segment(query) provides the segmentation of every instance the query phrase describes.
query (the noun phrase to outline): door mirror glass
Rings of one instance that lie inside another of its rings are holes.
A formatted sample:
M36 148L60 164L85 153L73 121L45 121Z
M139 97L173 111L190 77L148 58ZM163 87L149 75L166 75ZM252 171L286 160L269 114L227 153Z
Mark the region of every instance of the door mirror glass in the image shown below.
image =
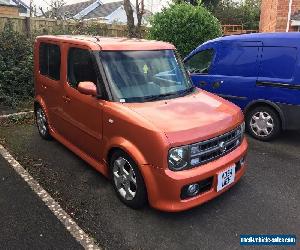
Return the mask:
M86 95L97 96L97 89L96 85L92 82L85 81L87 82L80 82L78 85L77 90L81 93Z

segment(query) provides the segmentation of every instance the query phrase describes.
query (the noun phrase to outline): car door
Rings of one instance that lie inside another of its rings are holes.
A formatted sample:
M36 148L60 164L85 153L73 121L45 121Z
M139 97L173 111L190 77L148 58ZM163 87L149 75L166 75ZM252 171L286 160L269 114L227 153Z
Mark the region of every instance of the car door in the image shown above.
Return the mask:
M210 72L213 78L210 88L210 91L234 103L243 109L250 102L255 98L255 91L259 68L262 48L262 42L240 42L220 43L217 49L217 54L212 71Z
M78 83L86 81L93 82L97 86L102 83L96 65L94 56L87 47L74 44L64 44L65 57L64 65L66 65L64 71L65 75L64 84L64 92L61 97L64 101L63 107L64 123L64 129L63 136L71 143L85 153L96 160L100 160L100 154L102 146L102 131L103 127L102 123L103 101L99 98L98 98L80 93L77 89Z
M214 77L211 73L213 69L214 63L214 61L216 57L216 48L212 46L203 46L205 47L201 47L193 54L186 59L185 60L185 65L189 73L193 83L195 86L208 91L212 91L212 84L214 81Z
M44 41L37 45L39 49L38 62L39 67L36 82L38 82L39 92L41 95L46 106L47 112L51 127L56 131L59 132L61 128L61 122L62 106L63 102L60 97L63 90L63 84L61 76L61 49L60 44L53 41Z

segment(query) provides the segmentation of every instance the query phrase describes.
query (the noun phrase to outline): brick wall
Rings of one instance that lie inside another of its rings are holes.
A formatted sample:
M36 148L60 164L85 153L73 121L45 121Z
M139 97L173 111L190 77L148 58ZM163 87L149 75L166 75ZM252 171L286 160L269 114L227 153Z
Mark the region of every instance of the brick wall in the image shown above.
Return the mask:
M277 14L277 4L278 0L262 0L261 7L260 26L260 32L270 32L275 31L276 27L277 17L276 12Z
M18 7L10 6L5 6L1 5L3 6L0 5L0 15L15 16L19 16L19 11Z
M285 32L286 30L287 22L288 18L289 0L262 0L261 8L260 27L260 32ZM300 0L293 0L292 9L291 15L300 10ZM295 29L294 27L290 27L289 31L294 31Z

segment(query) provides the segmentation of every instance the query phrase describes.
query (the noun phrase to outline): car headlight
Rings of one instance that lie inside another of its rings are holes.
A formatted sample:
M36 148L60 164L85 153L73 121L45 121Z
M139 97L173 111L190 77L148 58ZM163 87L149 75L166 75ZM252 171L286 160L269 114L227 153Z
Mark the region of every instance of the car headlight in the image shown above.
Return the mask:
M195 167L211 160L212 158L215 159L224 155L227 151L226 147L229 146L233 149L241 144L244 138L245 128L245 121L232 131L217 137L201 142L179 147L173 148L169 150L168 158L168 162L169 168L173 171L178 171ZM211 152L217 153L217 156L213 157L210 156ZM207 160L202 160L203 156L211 157ZM225 141L220 142L220 137ZM205 149L201 148L205 144ZM228 153L230 150L228 148Z
M182 147L174 148L169 151L168 161L169 165L169 167L171 170L176 171L182 170L187 167L188 167L189 163L189 148L188 146L184 146Z

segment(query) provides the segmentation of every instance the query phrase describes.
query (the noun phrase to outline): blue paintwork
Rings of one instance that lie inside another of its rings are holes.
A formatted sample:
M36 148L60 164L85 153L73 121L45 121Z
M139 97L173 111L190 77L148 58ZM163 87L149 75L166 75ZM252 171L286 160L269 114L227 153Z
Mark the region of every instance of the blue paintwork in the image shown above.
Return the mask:
M192 81L196 86L217 94L233 102L243 109L259 100L265 100L275 105L281 103L285 104L300 105L300 89L293 89L292 87L300 84L300 33L262 33L221 37L207 42L199 46L186 57L184 61L186 62L197 53L209 49L214 49L215 55L212 63L207 74L191 74ZM262 82L287 84L290 87L258 86L257 83ZM219 87L213 87L214 82L220 82ZM203 82L207 83L204 86Z

